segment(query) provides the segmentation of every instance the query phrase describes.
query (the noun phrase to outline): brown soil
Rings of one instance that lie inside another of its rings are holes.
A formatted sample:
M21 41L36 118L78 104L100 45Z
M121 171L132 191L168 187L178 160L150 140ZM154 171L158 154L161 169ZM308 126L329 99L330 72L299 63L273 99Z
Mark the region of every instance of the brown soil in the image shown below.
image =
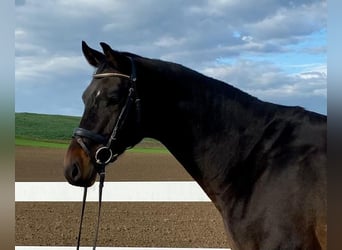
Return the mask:
M128 152L118 158L115 163L111 164L107 167L106 176L106 181L173 181L171 180L184 181L194 180L192 178L170 153L140 153ZM16 164L15 179L17 181L39 182L40 181L65 181L63 174L63 160L66 150L62 149L36 148L17 146L15 152L16 156L15 163Z
M103 202L98 246L182 247L229 247L225 234L221 217L212 203L179 203L171 202L167 203L121 202ZM63 203L57 202L46 203L38 202L16 202L16 230L15 239L16 245L72 246L76 244L77 234L81 207L81 203L67 202ZM132 153L128 152L108 168L106 180L111 181L142 181L193 180L177 161L169 154ZM65 181L62 172L62 164L65 150L27 147L16 147L16 181ZM92 245L97 212L97 203L89 202L87 204L81 244L87 246Z

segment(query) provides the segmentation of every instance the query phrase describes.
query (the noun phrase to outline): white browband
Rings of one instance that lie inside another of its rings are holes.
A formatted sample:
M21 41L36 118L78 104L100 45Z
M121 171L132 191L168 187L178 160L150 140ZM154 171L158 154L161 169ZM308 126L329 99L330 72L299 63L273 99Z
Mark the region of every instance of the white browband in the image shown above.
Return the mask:
M109 73L104 73L94 74L93 77L96 78L112 77L119 77L128 78L129 80L130 76L124 74L111 72L107 72Z

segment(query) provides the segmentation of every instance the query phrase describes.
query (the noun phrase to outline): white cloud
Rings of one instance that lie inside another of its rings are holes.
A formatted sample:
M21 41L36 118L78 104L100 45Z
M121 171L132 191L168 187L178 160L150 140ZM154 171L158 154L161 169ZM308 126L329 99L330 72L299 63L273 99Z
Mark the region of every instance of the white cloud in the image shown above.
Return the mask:
M311 4L305 4L296 6L296 8L280 8L272 15L267 16L259 21L258 22L248 23L244 25L246 31L254 37L256 37L260 40L268 39L276 39L287 40L290 38L295 38L303 36L310 34L316 30L320 27L324 27L326 25L327 13L327 7L326 2L318 1Z
M253 37L251 36L243 36L241 39L246 42L252 42L253 41Z
M219 79L229 83L245 91L262 99L269 100L275 100L280 97L282 98L291 97L314 97L319 95L325 98L326 96L327 77L324 71L324 65L310 69L309 71L305 71L294 74L288 74L269 62L252 61L248 60L239 60L239 61L229 64L220 65L204 68L202 72L217 79Z
M20 57L16 58L15 62L16 70L15 74L16 80L21 83L30 82L30 80L43 79L51 79L52 77L56 77L61 76L75 72L79 72L85 69L85 65L83 56L64 56L42 57L38 57ZM42 81L35 84L46 84L46 82Z
M167 35L162 37L161 37L155 42L154 43L155 46L164 47L171 47L184 44L186 41L186 39L184 38L177 38Z

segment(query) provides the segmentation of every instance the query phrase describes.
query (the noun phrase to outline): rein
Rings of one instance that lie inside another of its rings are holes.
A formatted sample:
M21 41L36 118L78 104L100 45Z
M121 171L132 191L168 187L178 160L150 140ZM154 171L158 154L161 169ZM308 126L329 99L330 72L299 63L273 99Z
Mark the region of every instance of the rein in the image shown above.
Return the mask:
M97 249L96 248L98 235L100 221L100 217L102 204L102 192L104 184L105 174L104 170L105 168L103 166L103 172L99 173L100 178L99 191L99 200L97 222L94 240L93 245L93 250ZM79 230L78 238L77 243L77 248L75 249L79 250L80 244L82 227L84 215L85 207L86 203L87 191L87 187L85 187L84 190L82 205L81 216Z
M100 217L102 202L102 193L105 177L105 168L109 163L115 161L119 155L112 152L112 145L117 141L118 135L125 122L132 105L135 104L136 109L137 123L140 123L140 100L137 95L136 84L136 71L133 59L129 57L131 61L131 76L114 72L94 74L92 77L96 79L106 77L120 77L130 79L130 87L126 101L117 118L111 134L108 140L103 136L86 129L78 127L74 130L73 135L77 142L89 157L92 159L91 152L83 140L83 138L87 138L93 141L103 145L96 150L94 157L94 166L100 177L98 211L97 222L93 246L93 250L95 250L97 242L100 221ZM87 193L87 187L84 187L81 215L77 245L77 250L79 250L80 244L82 227L85 208Z

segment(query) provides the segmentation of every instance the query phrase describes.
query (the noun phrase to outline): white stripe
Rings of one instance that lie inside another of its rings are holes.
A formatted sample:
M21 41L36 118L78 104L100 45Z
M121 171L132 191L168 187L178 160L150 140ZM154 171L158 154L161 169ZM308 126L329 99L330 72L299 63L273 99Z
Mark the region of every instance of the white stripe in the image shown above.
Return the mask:
M119 77L130 78L130 76L123 74L112 72L107 72L109 73L105 73L93 74L94 79L95 78L110 77L116 76Z
M229 248L179 248L157 248L137 247L97 247L97 249L102 250L232 250ZM63 247L57 246L59 247L51 246L17 246L16 245L15 250L36 250L34 249L41 250L73 250L76 248L74 247L67 247L61 246ZM92 249L92 247L80 247L80 249L85 250Z
M103 201L106 202L168 202L207 202L211 201L208 197L197 183L193 181L170 181L168 182L105 182L103 192ZM82 200L83 188L73 186L66 182L15 182L15 201L20 202L77 202ZM87 201L98 201L98 183L95 183L92 187L88 188L88 192Z

